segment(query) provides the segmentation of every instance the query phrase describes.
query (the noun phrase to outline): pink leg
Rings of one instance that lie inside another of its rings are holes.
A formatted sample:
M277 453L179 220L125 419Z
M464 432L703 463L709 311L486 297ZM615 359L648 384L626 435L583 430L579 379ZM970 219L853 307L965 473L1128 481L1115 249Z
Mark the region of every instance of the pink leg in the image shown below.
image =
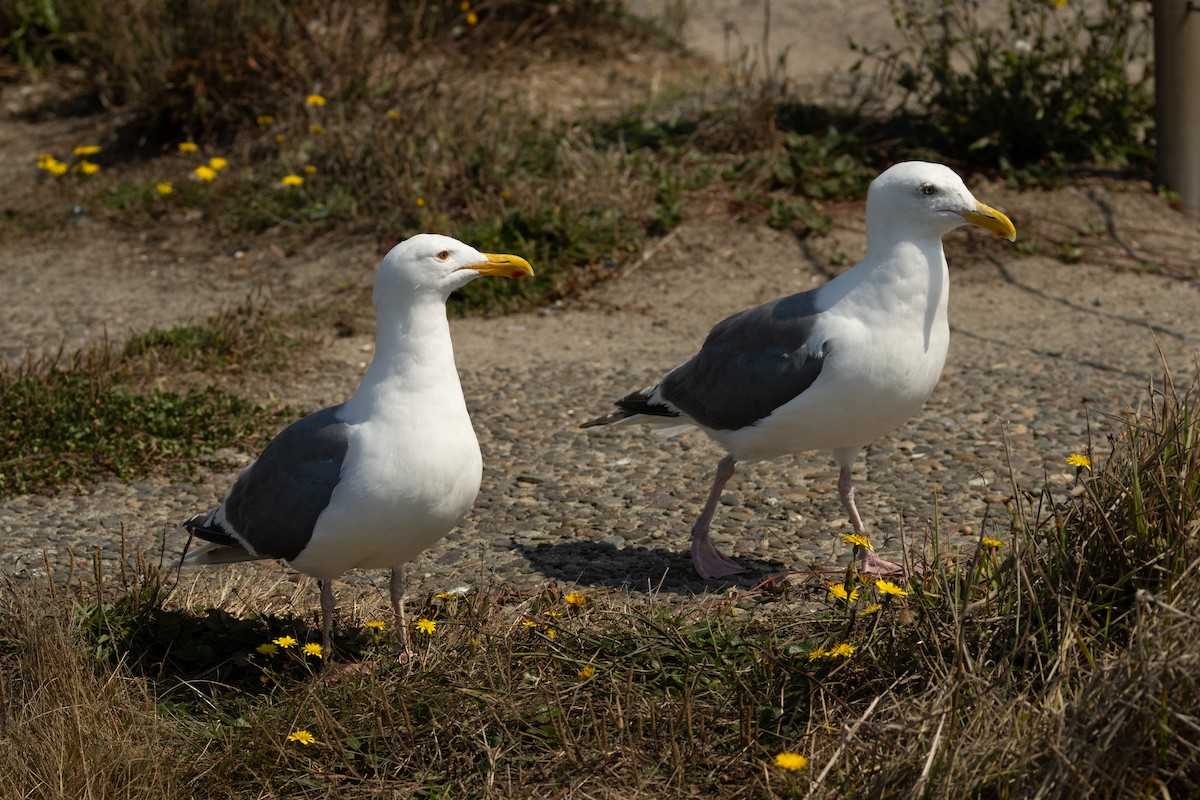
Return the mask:
M332 585L332 578L319 579L320 593L320 604L322 615L322 650L326 663L330 663L332 659L331 630L332 617L335 607L335 600Z
M691 556L695 567L700 576L705 579L721 578L746 571L733 560L721 553L709 536L709 528L723 489L735 470L736 461L731 455L724 458L719 462L715 477L706 503L692 530Z
M405 584L404 577L404 565L400 564L393 567L389 589L392 608L396 619L397 631L396 647L398 651L408 652L407 631L404 603Z
M854 502L854 490L851 471L851 467L845 466L840 469L838 485L840 499L848 515L854 532L861 535L864 528Z
M843 466L840 471L838 485L840 499L848 515L853 529L856 534L863 534L864 528L854 502L854 491L850 466ZM864 573L879 575L898 575L903 574L902 566L885 560L877 556L871 548L856 546L859 557L859 570Z

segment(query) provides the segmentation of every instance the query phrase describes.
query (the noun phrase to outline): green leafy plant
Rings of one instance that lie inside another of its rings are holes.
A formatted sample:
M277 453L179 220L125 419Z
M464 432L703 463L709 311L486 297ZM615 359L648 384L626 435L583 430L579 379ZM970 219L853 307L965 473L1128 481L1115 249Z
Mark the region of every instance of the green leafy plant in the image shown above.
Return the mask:
M892 12L906 45L900 50L885 49L870 56L888 61L886 72L904 92L898 110L933 137L932 146L941 153L968 162L995 166L1011 174L1021 169L1030 177L1057 175L1073 164L1089 163L1120 167L1145 167L1151 162L1152 96L1147 80L1134 78L1136 62L1146 59L1149 40L1149 21L1145 3L1123 0L1085 3L1062 0L1007 0L1007 25L997 25L984 15L982 5L941 0L891 0Z

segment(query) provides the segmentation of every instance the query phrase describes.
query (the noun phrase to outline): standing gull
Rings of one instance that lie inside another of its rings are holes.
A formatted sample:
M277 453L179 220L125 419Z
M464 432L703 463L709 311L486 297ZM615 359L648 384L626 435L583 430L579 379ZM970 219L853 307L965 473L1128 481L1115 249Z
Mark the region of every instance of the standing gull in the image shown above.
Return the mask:
M391 568L390 596L402 642L404 635L404 565L459 524L473 505L481 483L482 459L456 371L445 304L451 293L483 274L517 278L533 274L530 265L519 256L483 253L450 237L421 233L394 247L379 264L372 293L378 320L375 355L357 391L347 401L302 418L279 433L252 464L243 469L219 507L185 521L185 529L208 542L185 556L186 565L220 564L259 559L279 559L320 580L323 648L329 653L334 602L332 579L353 568Z
M615 403L619 410L582 426L648 423L669 434L697 426L729 452L719 463L708 499L692 530L691 559L702 578L719 578L744 571L713 544L708 531L718 500L738 461L758 461L815 449L831 449L839 468L839 495L855 534L863 535L863 526L854 502L851 468L864 445L900 426L919 410L939 380L948 349L948 272L941 237L963 224L972 224L1015 242L1016 230L1006 215L977 201L955 173L941 164L905 161L888 169L871 182L866 206L867 254L862 262L818 289L778 299L734 315L714 326L698 354L665 375L657 385L628 395ZM860 548L860 570L882 574L897 572L900 567Z

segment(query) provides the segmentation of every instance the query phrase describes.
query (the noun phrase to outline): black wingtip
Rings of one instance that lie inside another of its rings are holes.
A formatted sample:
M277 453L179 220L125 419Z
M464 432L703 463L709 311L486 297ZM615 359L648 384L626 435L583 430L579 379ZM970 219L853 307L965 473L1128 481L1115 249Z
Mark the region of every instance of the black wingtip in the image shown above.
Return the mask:
M634 415L624 411L616 411L604 416L593 419L583 423L579 427L582 429L596 427L600 427L610 425Z
M238 548L242 548L241 543L223 529L210 525L208 521L213 513L209 511L195 516L183 522L182 526L191 534L200 539L222 545Z
M606 415L581 424L580 428L586 428L610 425L631 417L640 415L662 417L680 417L680 412L664 404L649 401L657 387L652 387L629 394L615 403L618 410Z

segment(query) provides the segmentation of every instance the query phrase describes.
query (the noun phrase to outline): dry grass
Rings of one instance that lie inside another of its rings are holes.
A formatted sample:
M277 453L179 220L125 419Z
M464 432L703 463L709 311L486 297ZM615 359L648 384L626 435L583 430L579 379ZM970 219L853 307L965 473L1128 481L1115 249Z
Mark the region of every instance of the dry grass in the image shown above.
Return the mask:
M382 609L361 608L334 631L344 669L327 670L292 647L267 656L255 648L282 635L313 642L315 620L281 612L251 577L229 594L171 596L145 565L71 590L6 585L0 622L0 698L3 702L0 795L7 797L115 796L344 797L913 797L1190 797L1200 790L1200 448L1200 388L1177 389L1168 382L1147 399L1147 413L1129 416L1109 452L1074 491L1016 487L1007 522L985 522L985 535L1006 540L961 559L940 558L896 598L855 577L860 596L850 603L829 598L816 576L764 591L678 606L594 594L576 606L554 585L532 596L492 589L464 597L429 597L411 613L438 623L433 635L414 633L415 653L402 662L363 624ZM812 760L807 772L790 773L773 765L782 751L797 751ZM310 730L317 742L306 746L286 740L295 729ZM843 643L854 646L852 656L813 656Z
M92 650L82 647L70 605L54 604L51 616L40 598L6 585L1 609L4 679L0 683L0 723L6 754L0 773L4 796L12 798L151 798L177 795L185 786L187 773L178 766L178 738L185 732L158 711L151 686L121 670L97 669Z

